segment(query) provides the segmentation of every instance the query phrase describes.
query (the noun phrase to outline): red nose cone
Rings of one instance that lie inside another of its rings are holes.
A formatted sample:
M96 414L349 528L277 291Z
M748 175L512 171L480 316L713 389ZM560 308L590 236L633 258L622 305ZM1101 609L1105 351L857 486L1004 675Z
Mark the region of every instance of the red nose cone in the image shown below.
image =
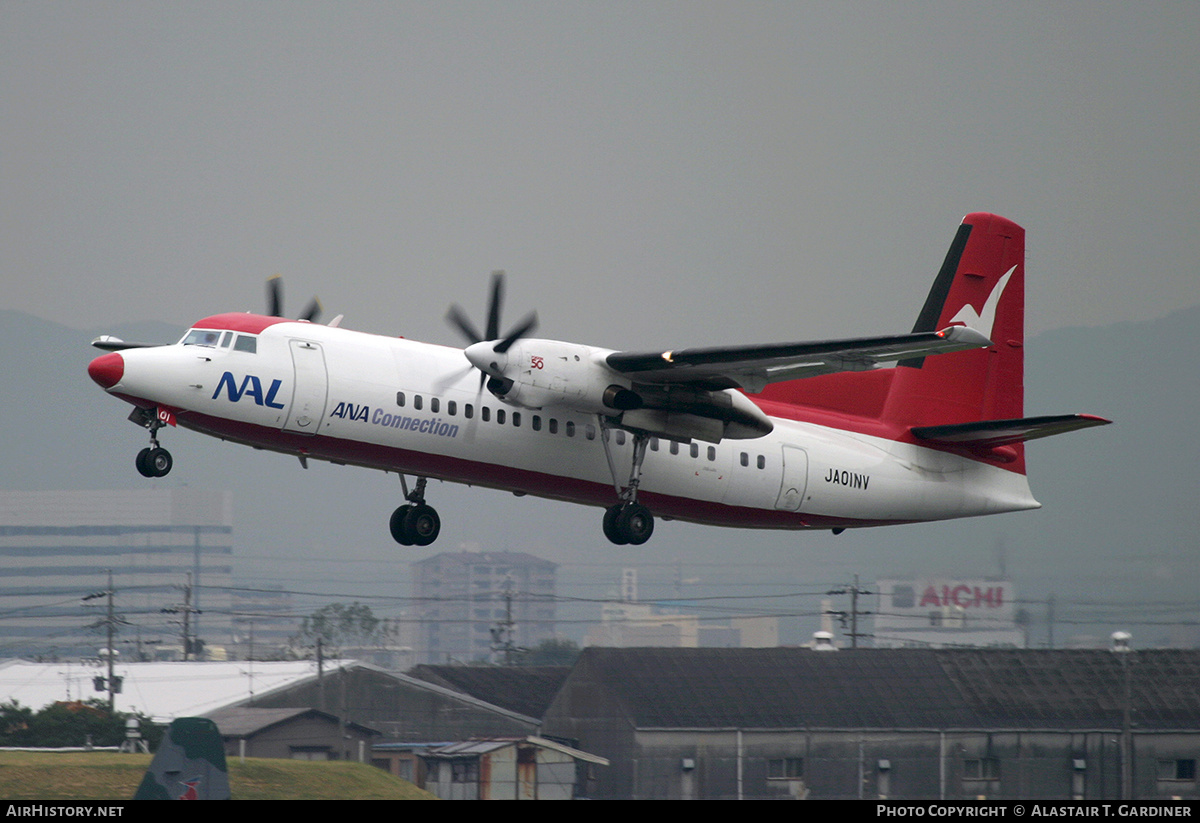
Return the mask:
M123 378L124 364L123 359L119 353L109 353L94 359L88 366L88 372L90 377L103 388L108 389L117 384Z

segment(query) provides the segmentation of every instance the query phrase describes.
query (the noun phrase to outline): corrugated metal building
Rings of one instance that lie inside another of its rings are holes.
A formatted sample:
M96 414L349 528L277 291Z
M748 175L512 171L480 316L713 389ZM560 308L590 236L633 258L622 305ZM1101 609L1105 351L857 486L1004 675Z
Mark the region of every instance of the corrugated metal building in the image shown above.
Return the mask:
M597 798L1120 798L1198 797L1196 763L1200 756L1200 651L1160 650L1120 653L1090 650L876 649L824 653L801 649L585 649L545 716L541 733L610 759L612 766L598 773Z
M484 739L459 742L423 750L418 756L425 762L425 777L422 787L447 800L570 800L585 797L592 779L592 766L608 766L606 759L542 738L529 736L521 739Z

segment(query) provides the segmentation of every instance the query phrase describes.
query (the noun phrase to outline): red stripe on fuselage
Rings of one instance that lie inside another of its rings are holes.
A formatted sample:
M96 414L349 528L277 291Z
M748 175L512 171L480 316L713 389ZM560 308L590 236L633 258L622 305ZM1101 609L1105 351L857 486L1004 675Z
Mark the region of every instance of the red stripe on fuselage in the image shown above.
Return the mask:
M865 418L812 407L792 405L787 403L764 401L751 398L768 416L821 426L840 431L852 432L882 439L919 446L924 449L940 451L1020 474L1025 474L1023 461L1018 465L1013 464L1010 457L1003 453L993 453L991 449L932 442L916 438L907 426L884 420Z
M278 452L334 462L431 477L600 507L610 506L618 501L612 485L511 467L321 435L308 436L192 412L179 412L179 425L216 437ZM717 526L796 530L897 524L911 521L889 520L870 521L838 519L793 512L730 506L721 503L683 498L643 491L638 499L660 517Z

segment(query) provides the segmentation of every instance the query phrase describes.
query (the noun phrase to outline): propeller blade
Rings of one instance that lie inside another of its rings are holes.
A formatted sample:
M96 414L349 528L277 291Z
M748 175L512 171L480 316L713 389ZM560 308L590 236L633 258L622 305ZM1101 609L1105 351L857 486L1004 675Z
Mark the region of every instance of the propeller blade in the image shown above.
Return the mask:
M282 279L280 275L275 275L268 279L267 286L268 314L271 316L282 317Z
M503 271L494 271L492 275L491 292L489 304L486 337L482 339L493 340L500 336L500 321L501 305L503 301L503 287L505 275Z
M466 375L474 369L473 365L469 364L459 369L449 372L438 380L433 383L439 393L444 393L448 388L466 377Z
M451 305L446 316L447 321L458 330L471 343L464 352L467 357L480 372L479 391L486 385L497 396L505 394L512 388L512 381L503 374L504 369L484 353L489 349L499 355L505 354L516 342L536 328L538 321L537 312L531 312L502 338L500 328L504 289L505 272L499 270L493 271L487 310L486 333L482 336L458 304ZM486 342L489 346L472 349ZM506 358L500 357L495 361L502 361Z
M473 325L459 306L456 304L450 307L445 318L460 331L472 344L480 342L484 339L478 333Z
M506 353L516 341L525 336L537 326L538 320L536 311L529 314L517 327L509 332L507 336L493 347L494 351L501 354Z
M322 312L322 308L318 298L314 296L298 319L315 322Z

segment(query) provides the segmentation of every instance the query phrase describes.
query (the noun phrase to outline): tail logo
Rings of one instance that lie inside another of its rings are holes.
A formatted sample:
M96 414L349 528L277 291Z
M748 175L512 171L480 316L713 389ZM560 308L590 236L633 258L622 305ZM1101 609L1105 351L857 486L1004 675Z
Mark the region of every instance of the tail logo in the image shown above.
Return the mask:
M968 327L985 334L991 339L998 304L1009 281L1016 268L1015 264L1010 270L1001 277L986 300L981 311L977 311L971 304L965 304L950 321L950 326L960 322Z

